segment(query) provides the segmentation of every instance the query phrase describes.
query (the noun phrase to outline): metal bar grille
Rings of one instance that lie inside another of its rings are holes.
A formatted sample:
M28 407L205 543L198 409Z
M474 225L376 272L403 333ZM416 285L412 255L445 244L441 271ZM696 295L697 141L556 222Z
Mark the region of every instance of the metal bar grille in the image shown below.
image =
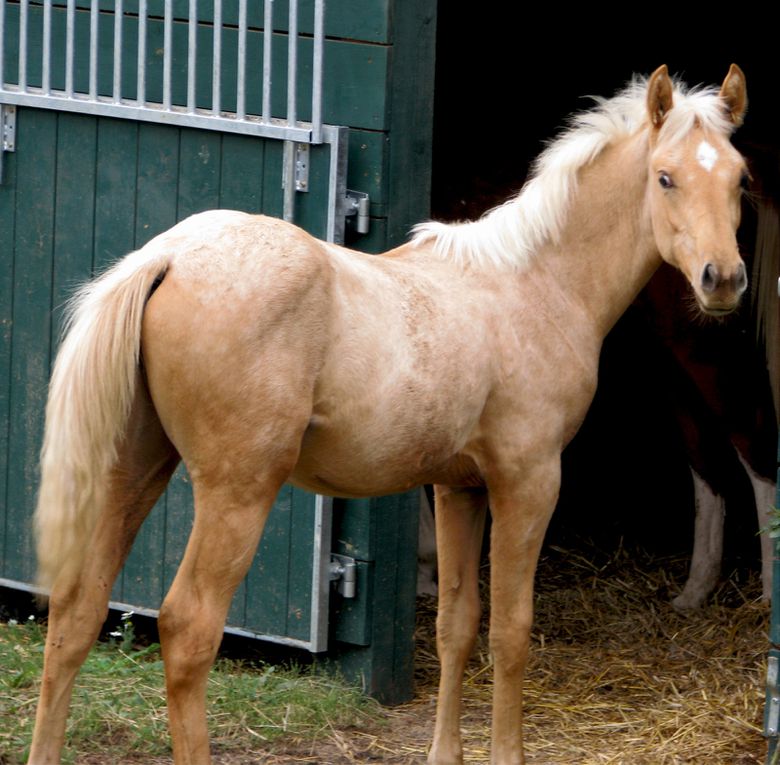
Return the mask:
M246 0L238 0L237 63L233 92L226 93L223 60L224 45L223 0L213 0L213 17L198 23L198 0L189 0L187 18L175 18L173 0L165 0L162 23L162 73L152 74L158 54L150 45L151 24L160 21L149 16L148 0L139 0L137 15L125 10L123 0L117 0L111 13L102 12L98 0L77 9L77 0L65 0L65 30L53 23L53 13L63 13L51 0L19 0L13 20L8 0L0 0L0 105L28 106L242 134L285 141L284 162L284 219L295 220L295 191L307 191L304 183L295 188L296 144L328 144L331 156L331 194L345 186L343 180L333 183L333 167L344 168L346 129L322 124L325 0L314 0L311 73L311 120L301 121L298 112L301 80L299 62L299 0L290 0L287 33L286 100L273 98L275 67L274 0L264 0L262 28L249 30ZM345 198L332 195L328 203L327 237L340 242L344 230ZM101 61L100 35L112 32L100 23L113 16L113 52L107 61ZM78 17L88 17L89 46L76 43ZM30 55L38 36L43 44L39 72L32 73ZM197 31L211 25L211 65L204 64L204 38ZM186 52L176 48L175 26L187 25ZM3 65L6 51L16 42L19 48L15 68ZM205 92L201 77L211 77L210 102L198 105L198 94ZM181 96L177 96L176 72L187 66ZM262 61L262 72L249 72L249 60ZM54 60L52 50L64 48L64 77L61 60ZM137 29L137 44L128 32L130 23ZM226 96L235 104L235 110L226 110ZM77 66L86 71L86 77L77 76ZM252 90L260 79L261 94ZM159 93L153 97L155 76ZM101 69L108 69L107 83Z
M287 91L285 102L273 98L274 66L273 0L265 0L262 34L249 35L246 0L238 0L238 64L230 102L236 110L226 110L223 7L221 0L214 0L214 17L206 22L212 26L212 54L210 67L202 66L204 51L198 48L198 0L189 0L189 18L175 20L172 0L165 0L163 18L162 95L154 102L150 97L149 15L146 0L140 0L137 14L125 10L123 0L117 0L113 13L113 59L101 62L99 39L102 13L97 0L92 0L88 9L77 9L75 0L67 0L64 40L55 39L59 31L52 23L52 0L18 0L18 17L11 22L6 0L0 0L0 103L39 107L197 127L203 127L200 117L211 117L210 129L250 134L310 144L325 143L322 118L322 81L324 50L324 0L315 0L311 94L311 120L301 121L298 112L301 78L299 60L299 13L297 0L291 0L288 22ZM174 76L175 62L174 25L187 24L186 81L182 103L176 103ZM89 54L82 62L76 43L76 22L81 10L88 15ZM262 94L247 92L251 79L247 68L249 60L262 60ZM30 59L32 36L42 39L40 78L33 79ZM15 73L3 66L4 51L15 37L18 42L18 59ZM197 104L199 77L211 77L211 103ZM53 60L52 50L65 43L64 79L61 62ZM132 42L126 23L137 25L137 50L128 48ZM110 68L109 86L101 89L101 65ZM75 69L80 62L89 74L80 86ZM138 65L132 73L126 65L134 56ZM139 110L148 110L148 116L139 116ZM259 104L252 113L250 103Z

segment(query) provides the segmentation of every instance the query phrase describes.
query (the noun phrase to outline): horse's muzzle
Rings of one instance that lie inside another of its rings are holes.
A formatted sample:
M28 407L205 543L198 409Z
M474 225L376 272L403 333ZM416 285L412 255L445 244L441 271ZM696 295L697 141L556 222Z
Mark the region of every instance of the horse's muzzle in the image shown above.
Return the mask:
M735 268L728 271L712 262L707 262L702 270L696 291L697 301L702 311L707 314L714 315L722 315L732 312L739 304L741 298L747 287L747 276L744 263L740 261Z

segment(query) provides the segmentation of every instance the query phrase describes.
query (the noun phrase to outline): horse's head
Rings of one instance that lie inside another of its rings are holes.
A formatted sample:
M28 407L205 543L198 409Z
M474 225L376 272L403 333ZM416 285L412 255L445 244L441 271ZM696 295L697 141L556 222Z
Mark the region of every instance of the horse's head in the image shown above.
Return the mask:
M737 65L732 65L718 95L709 97L710 108L698 112L687 103L675 113L674 87L665 66L660 67L648 80L647 105L651 124L650 133L649 197L654 236L662 258L682 271L691 284L700 308L707 314L725 314L736 308L747 284L745 267L738 251L736 232L740 220L742 192L749 177L744 160L730 143L731 132L741 124L746 110L747 100L744 75Z

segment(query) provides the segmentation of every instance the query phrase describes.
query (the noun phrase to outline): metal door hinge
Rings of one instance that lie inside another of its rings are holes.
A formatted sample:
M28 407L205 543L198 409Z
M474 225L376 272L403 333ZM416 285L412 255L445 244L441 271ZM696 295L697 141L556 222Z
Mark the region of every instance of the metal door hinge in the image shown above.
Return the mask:
M331 560L329 570L329 577L331 582L337 582L337 591L345 598L356 598L357 568L355 559L347 556L331 553Z
M3 161L5 152L11 152L15 151L16 111L15 105L0 104L0 183L3 183Z
M354 191L348 189L346 193L345 215L348 219L354 216L354 224L356 232L362 234L367 234L369 230L369 210L370 202L369 195L364 192Z

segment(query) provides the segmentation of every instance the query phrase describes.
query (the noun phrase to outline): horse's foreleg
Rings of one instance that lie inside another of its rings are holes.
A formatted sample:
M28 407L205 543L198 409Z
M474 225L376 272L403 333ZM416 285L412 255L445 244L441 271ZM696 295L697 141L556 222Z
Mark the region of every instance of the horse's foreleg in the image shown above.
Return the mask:
M762 564L762 598L768 602L772 597L773 557L773 540L769 532L772 510L776 502L776 483L772 480L761 476L748 462L737 449L737 454L751 482L757 515L758 526L760 537Z
M106 617L111 589L141 524L163 490L178 461L178 456L165 435L147 401L139 394L124 444L120 447L118 464L112 473L104 507L90 541L86 542L87 551L81 571L56 581L49 600L49 613L41 691L29 761L29 765L54 765L60 761L72 688L77 674L97 636Z
M224 487L208 488L195 483L195 522L181 566L161 609L159 622L168 696L169 721L176 765L204 765L210 762L209 745L206 721L206 689L208 674L221 641L225 621L234 592L250 566L268 513L281 483L275 481L264 487L254 487L245 491Z
M707 482L692 470L695 505L695 519L694 542L690 569L688 578L681 593L672 600L672 605L679 610L699 608L715 587L720 575L723 550L723 532L725 512L725 502L723 497L716 495Z
M438 552L439 598L437 621L437 646L441 667L441 673L433 744L428 759L429 765L442 765L462 762L462 749L460 735L460 714L463 674L478 631L480 611L478 584L478 571L486 511L486 496L484 491L457 491L436 485L435 504L435 517Z
M537 561L546 530L557 500L560 483L560 469L558 459L530 466L519 483L501 480L490 484L489 498L493 523L491 534L491 596L490 645L494 666L494 684L491 762L495 765L520 765L524 762L522 746L522 686L527 660L533 616L533 587Z

